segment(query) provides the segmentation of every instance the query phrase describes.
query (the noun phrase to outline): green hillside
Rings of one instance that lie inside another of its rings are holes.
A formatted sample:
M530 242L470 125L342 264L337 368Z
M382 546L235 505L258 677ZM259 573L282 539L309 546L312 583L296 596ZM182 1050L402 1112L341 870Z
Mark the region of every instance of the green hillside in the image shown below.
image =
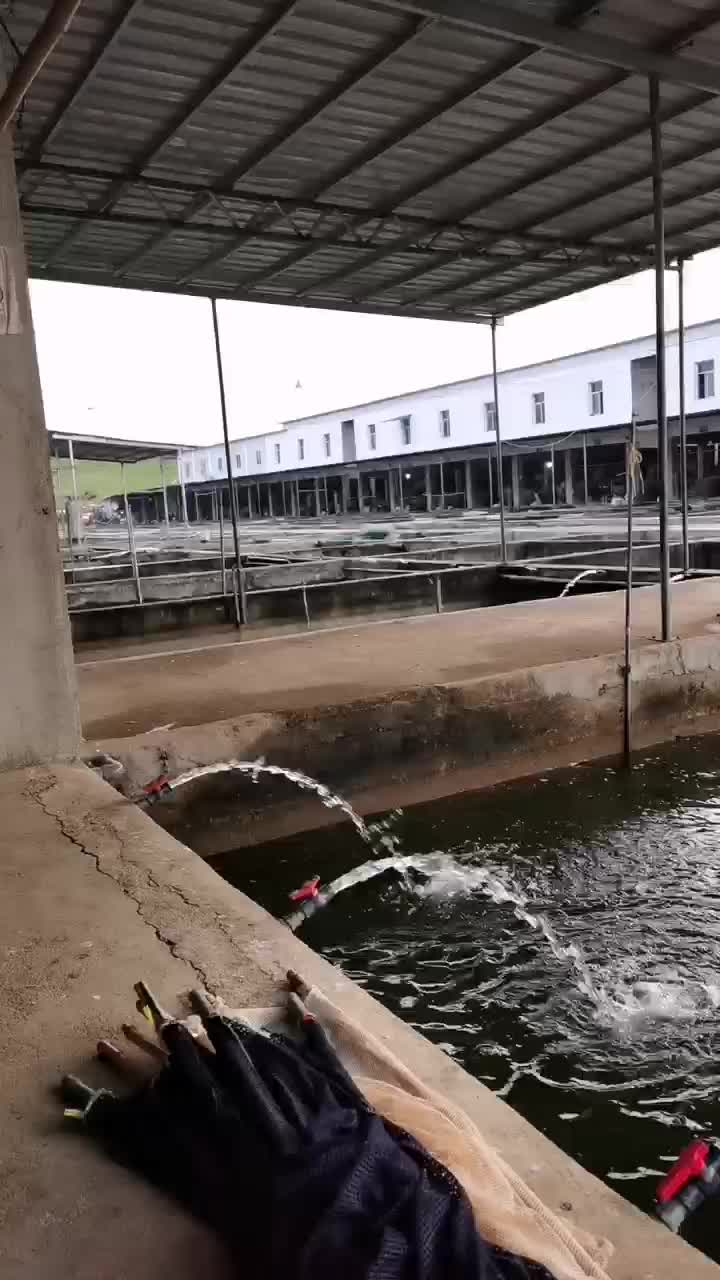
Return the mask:
M90 502L98 502L109 496L123 492L120 463L77 461L76 466L78 496ZM129 464L125 468L128 492L137 492L160 488L162 484L160 465L156 460ZM72 475L68 459L52 459L51 464L56 495L61 504L65 498L73 496ZM166 486L176 484L178 479L175 459L168 459L163 465Z

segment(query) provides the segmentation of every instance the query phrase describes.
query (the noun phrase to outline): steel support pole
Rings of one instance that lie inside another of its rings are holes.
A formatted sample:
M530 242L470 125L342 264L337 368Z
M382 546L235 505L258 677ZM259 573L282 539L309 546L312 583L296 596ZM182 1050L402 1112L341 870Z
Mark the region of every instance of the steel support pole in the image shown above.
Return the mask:
M656 74L648 77L651 142L652 146L656 333L656 384L658 463L660 491L659 502L660 578L661 608L661 639L668 643L672 634L670 590L669 529L669 464L666 403L665 350L665 318L664 275L665 267L664 196L662 138L659 114L659 82Z
M493 380L493 390L495 405L497 477L500 523L500 544L501 558L504 563L507 559L506 546L503 471L502 439L501 432L501 420L499 404L497 365L496 332L497 324L497 317L493 315L491 321L492 368Z
M124 497L129 550L138 601L139 605L143 603L143 598L135 543L132 513L127 491L127 486L125 474L125 463L121 462L121 473Z
M232 471L223 367L217 308L217 300L213 296L211 300L211 306L215 347L224 444L228 478L232 478ZM238 579L242 572L239 542L239 535L237 515L235 505L231 500L231 516L235 561ZM241 616L237 593L235 598L235 624L238 629L244 620Z
M635 417L633 413L629 446L627 450L626 474L627 510L626 581L624 636L624 660L623 675L624 697L624 753L626 766L630 767L632 747L632 700L631 677L631 608L633 573L633 514L636 436Z
M684 311L684 262L679 258L678 265L678 356L679 404L680 460L680 473L682 520L683 570L687 575L690 568L688 522L687 438L685 396L685 334Z
M71 473L73 493L73 498L78 499L77 482L73 445L73 441L70 437L68 440L68 452L71 469Z
M222 498L222 492L220 496L219 513L219 540L221 563L222 567L221 572L222 591L223 597L226 595L226 579L225 556L225 541L224 512Z
M162 460L160 460L160 465L161 481L163 501L164 520L167 532L169 533L169 526L170 526L166 484L165 479L164 465Z
M178 449L177 458L177 463L178 475L181 493L181 498L184 525L188 526L188 516L187 498L183 472L183 465L181 453Z

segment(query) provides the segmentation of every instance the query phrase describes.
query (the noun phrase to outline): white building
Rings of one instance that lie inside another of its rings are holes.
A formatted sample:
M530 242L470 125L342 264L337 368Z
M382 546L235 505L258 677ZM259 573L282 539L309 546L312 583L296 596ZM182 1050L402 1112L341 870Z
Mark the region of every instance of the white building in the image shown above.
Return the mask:
M326 511L483 506L497 499L493 378L486 375L286 422L277 430L231 442L232 470L242 514L314 514ZM532 501L603 501L623 487L625 444L633 411L639 424L638 444L643 454L646 496L653 501L657 489L654 337L650 336L500 373L498 391L504 453L503 478L508 504L516 508ZM690 484L707 492L720 491L718 457L720 394L720 319L687 328L685 338L685 386ZM200 447L182 454L183 481L201 496L227 481L224 446ZM667 334L667 396L675 480L679 400L677 331Z

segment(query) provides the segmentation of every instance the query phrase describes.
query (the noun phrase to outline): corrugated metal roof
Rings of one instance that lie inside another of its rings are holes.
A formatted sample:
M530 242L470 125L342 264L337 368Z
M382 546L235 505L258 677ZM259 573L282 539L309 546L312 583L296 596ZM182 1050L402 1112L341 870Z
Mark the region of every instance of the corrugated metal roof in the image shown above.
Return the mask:
M660 70L668 255L690 255L720 242L720 3L716 0L417 0L87 0L31 88L15 136L31 272L38 277L364 311L470 320L507 313L642 269L651 264L652 198L647 72ZM14 0L7 23L20 48L27 46L50 8L50 0Z

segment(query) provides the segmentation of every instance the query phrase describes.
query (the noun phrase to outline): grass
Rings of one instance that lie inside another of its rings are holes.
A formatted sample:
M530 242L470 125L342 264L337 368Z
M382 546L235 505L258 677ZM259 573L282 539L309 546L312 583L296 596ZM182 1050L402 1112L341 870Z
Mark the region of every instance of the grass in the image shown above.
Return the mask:
M107 497L122 493L121 467L119 463L78 461L75 468L77 481L78 497L87 501L100 502ZM156 460L125 465L128 492L138 492L161 488L162 484L160 465ZM52 459L51 464L56 495L61 504L66 497L73 497L72 473L69 462L65 459ZM177 466L174 459L169 459L163 465L165 483L169 486L178 483Z

